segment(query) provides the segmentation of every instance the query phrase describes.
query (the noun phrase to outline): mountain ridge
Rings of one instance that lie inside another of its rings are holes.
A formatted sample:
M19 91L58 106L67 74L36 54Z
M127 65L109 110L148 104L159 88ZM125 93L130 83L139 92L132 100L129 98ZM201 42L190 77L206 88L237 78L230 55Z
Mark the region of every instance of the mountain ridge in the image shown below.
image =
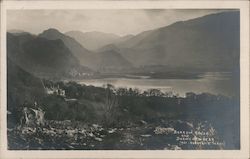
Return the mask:
M120 37L120 36L110 33L106 33L95 31L90 32L72 31L68 31L70 32L66 32L65 34L73 38L80 43L80 44L88 49L93 51L98 49L99 48L105 45L115 42L115 40L119 39Z
M239 11L232 11L230 12L224 12L212 14L197 18L185 21L180 21L167 26L152 30L146 31L136 35L128 40L118 44L113 43L115 49L130 62L137 67L155 65L163 65L167 68L185 69L196 70L196 69L206 71L206 70L217 71L229 70L233 69L239 65Z
M80 65L79 62L66 46L64 45L63 41L59 39L55 40L49 40L45 38L40 37L28 34L14 35L7 33L7 56L16 64L23 69L40 77L43 76L55 76L59 77L66 76L72 76L73 74L69 72L91 72L90 69Z
M120 55L116 55L116 60L119 61L120 61L120 66L119 64L118 66L119 62L113 67L110 67L110 64L112 64L111 60L112 62L113 57L111 55L113 54L106 53L107 58L99 53L98 53L90 51L83 47L78 41L73 38L69 37L70 36L65 35L57 30L52 28L47 30L46 30L37 36L52 40L59 39L61 39L64 43L70 50L75 56L79 61L81 65L86 66L96 71L101 71L100 69L100 65L102 65L102 71L103 69L107 70L108 68L114 70L117 66L117 68L126 67L126 68L128 67L122 64L124 64L126 60ZM109 65L109 66L106 67L105 65L102 64L106 64ZM110 59L110 61L107 60ZM129 64L129 62L126 63Z
M55 40L60 39L73 55L74 55L81 65L86 66L96 71L101 71L99 67L105 67L110 68L112 64L114 64L113 68L133 68L134 71L136 67L140 70L151 67L156 68L162 68L159 70L172 70L205 71L228 71L240 68L239 67L239 11L226 11L228 12L223 12L211 14L196 18L183 21L179 21L167 26L162 27L151 30L144 31L136 35L129 35L118 38L119 37L112 34L97 32L89 32L85 34L102 34L115 36L117 39L112 43L103 46L94 51L88 50L76 39L62 33L56 29L51 28L42 32L36 37L44 38L51 40ZM25 35L30 38L34 38L33 35ZM15 45L19 45L17 41ZM156 69L155 71L160 71Z

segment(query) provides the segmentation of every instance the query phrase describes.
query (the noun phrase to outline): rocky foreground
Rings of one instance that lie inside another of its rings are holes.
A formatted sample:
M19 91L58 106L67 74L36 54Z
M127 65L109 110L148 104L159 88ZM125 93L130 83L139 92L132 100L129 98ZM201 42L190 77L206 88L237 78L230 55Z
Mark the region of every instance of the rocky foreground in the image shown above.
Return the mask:
M145 121L140 121L135 124L129 124L125 127L106 127L96 124L88 124L79 122L63 121L55 121L51 120L46 122L46 125L42 127L36 127L21 126L9 129L8 130L8 147L12 150L18 149L19 150L35 150L39 149L48 150L123 150L157 150L155 149L164 150L199 149L223 149L225 143L222 142L218 136L216 131L210 123L206 122L188 122L179 120L169 121L162 120L156 124L154 123L148 123Z

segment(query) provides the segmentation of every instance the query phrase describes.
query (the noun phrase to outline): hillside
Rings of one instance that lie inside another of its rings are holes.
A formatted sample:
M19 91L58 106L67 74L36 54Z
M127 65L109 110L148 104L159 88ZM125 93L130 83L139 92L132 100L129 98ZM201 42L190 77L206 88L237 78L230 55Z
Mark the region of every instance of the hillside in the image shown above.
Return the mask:
M7 55L12 61L23 69L37 76L42 77L46 76L53 77L65 77L74 76L76 72L80 73L85 72L90 72L90 69L87 68L80 65L78 60L74 57L70 51L64 44L61 40L48 40L44 38L37 37L29 34L25 34L15 35L8 33L7 36Z
M123 64L129 64L129 62L124 62L126 61L121 55L117 55L120 53L115 53L117 56L113 57L114 53L112 50L113 54L112 53L108 53L109 51L105 53L104 54L100 53L91 52L83 47L79 42L72 38L62 33L55 29L49 29L38 35L41 37L52 40L61 39L63 42L77 58L80 62L80 64L81 64L90 68L96 71L100 71L101 73L104 69L106 71L105 72L111 69L113 71L117 70L115 68L118 70L122 69L122 67L126 67L124 68L131 67ZM115 64L112 66L113 62ZM116 59L115 61L112 59Z
M73 38L78 41L81 45L90 50L97 50L97 49L102 47L108 44L113 43L118 39L121 38L117 35L108 33L99 32L95 31L91 32L86 32L84 33L80 31L72 31L65 33L65 34Z
M7 86L7 94L8 102L7 107L8 111L12 112L18 110L18 107L22 104L28 101L28 102L32 103L33 102L38 101L45 96L45 90L44 88L41 80L33 75L25 71L18 66L16 65L8 58L7 63L7 81L8 79Z
M181 69L195 71L193 70L206 71L226 71L239 68L239 55L240 51L239 38L239 12L235 11L230 12L226 12L209 15L190 20L177 22L171 25L157 29L143 32L119 44L113 44L116 46L115 50L117 51L135 66L139 67L150 66L160 66L165 69L171 69L176 70ZM108 46L106 46L102 48L108 48ZM103 49L108 50L110 49Z
M37 36L45 38L49 40L61 40L65 45L79 61L81 65L88 66L90 67L94 65L92 61L93 61L93 56L92 58L93 53L85 48L79 43L74 39L62 33L55 29L49 29L44 31L40 34Z
M137 71L138 72L155 72L182 71L196 72L219 71L234 71L239 69L239 57L240 53L239 32L239 12L235 11L231 11L208 15L190 20L177 22L168 26L152 30L145 31L135 36L131 35L120 37L113 34L109 34L98 32L94 32L82 33L78 31L74 31L64 34L55 29L49 29L36 36L25 33L12 35L11 46L7 45L11 53L11 60L20 62L25 70L36 69L40 72L45 72L58 73L59 69L69 71L69 68L79 68L79 65L87 66L83 68L87 71L87 67L95 71L102 72L127 70L130 69L129 72ZM89 47L89 43L96 49L95 52L87 49L83 46ZM48 58L55 62L46 61ZM102 46L103 45L113 41L113 43ZM37 58L39 61L33 60ZM18 52L22 52L20 55Z
M97 56L99 57L98 68L99 66L98 70L102 72L111 72L115 71L115 72L120 70L121 71L127 69L131 69L133 66L130 62L120 55L117 51L111 50L110 51L106 51L100 52Z

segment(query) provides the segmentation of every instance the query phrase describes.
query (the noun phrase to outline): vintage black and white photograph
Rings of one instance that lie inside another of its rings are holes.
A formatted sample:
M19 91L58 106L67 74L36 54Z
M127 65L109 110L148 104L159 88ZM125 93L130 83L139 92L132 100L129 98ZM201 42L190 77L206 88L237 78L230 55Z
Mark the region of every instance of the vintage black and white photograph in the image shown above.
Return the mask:
M48 9L9 9L6 13L7 106L7 150L13 150L237 150L241 149L240 132L240 54L240 9L200 9L195 9Z

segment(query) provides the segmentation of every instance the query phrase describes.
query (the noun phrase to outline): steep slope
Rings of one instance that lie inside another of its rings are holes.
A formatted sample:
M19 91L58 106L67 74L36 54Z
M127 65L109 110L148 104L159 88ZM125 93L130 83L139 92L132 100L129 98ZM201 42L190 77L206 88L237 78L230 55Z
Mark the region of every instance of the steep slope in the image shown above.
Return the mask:
M14 29L10 29L12 30L7 30L7 32L12 34L15 35L30 34L27 32L22 30Z
M108 33L99 32L95 31L91 32L86 32L84 33L80 31L72 31L65 33L65 34L75 39L76 40L83 46L89 50L93 50L93 51L98 49L108 44L113 43L118 39L120 38L119 36L114 34Z
M120 71L132 68L132 64L123 57L117 52L113 50L109 51L105 51L101 52L96 56L99 56L98 66L98 70L102 72L109 72Z
M125 61L121 55L116 55L119 54L119 53L103 53L105 54L99 53L91 52L86 49L74 39L68 36L61 33L57 30L53 29L49 29L40 34L39 37L43 37L47 39L54 39L52 40L58 39L62 40L64 43L77 58L80 62L81 64L90 68L96 71L98 71L102 72L103 70L107 71L112 69L112 73L117 66L117 70L121 70L122 66L123 67L127 68L128 66L123 64L125 64L124 60ZM118 62L121 62L120 65L113 60L115 57ZM129 62L126 63L127 64L129 64ZM115 54L114 58L113 56Z
M114 44L109 44L107 45L106 45L98 49L97 52L99 52L112 51L119 52L121 50Z
M128 40L134 37L134 35L130 34L123 36L116 41L115 40L115 44L116 42L117 44Z
M133 38L135 36L133 35L127 35L125 36L124 36L118 39L114 42L101 47L95 51L97 52L101 52L106 51L113 50L117 52L121 51L120 50L117 46L122 43L123 45L123 42L128 41L128 40Z
M85 48L79 43L74 39L62 33L55 29L50 29L46 30L37 36L42 37L51 40L58 40L58 39L62 40L65 45L79 61L82 65L90 67L92 67L95 65L95 61L93 58L93 53L88 50Z
M154 32L154 30L147 30L149 31L145 31L137 35L127 39L127 40L122 41L124 42L117 42L116 45L123 48L132 48L132 47L137 45L143 40L146 38L149 38L152 32Z
M76 72L80 73L85 72L89 72L89 69L80 65L78 61L72 54L70 51L64 44L61 40L48 40L44 38L33 36L29 34L15 35L8 33L7 36L7 56L16 64L25 70L39 76L61 77L66 76L64 77L74 76Z
M190 20L178 22L168 26L157 29L144 32L133 37L119 44L115 44L121 54L130 61L137 67L157 65L169 69L182 69L191 70L214 71L225 71L238 68L239 64L239 11L232 11L230 12L226 12L208 15L206 16Z
M20 68L20 67L16 65L8 58L7 61L7 99L8 97L7 105L8 105L7 109L12 112L18 109L16 108L18 107L26 101L29 102L39 101L45 94L45 90L43 86L42 81L38 78Z

